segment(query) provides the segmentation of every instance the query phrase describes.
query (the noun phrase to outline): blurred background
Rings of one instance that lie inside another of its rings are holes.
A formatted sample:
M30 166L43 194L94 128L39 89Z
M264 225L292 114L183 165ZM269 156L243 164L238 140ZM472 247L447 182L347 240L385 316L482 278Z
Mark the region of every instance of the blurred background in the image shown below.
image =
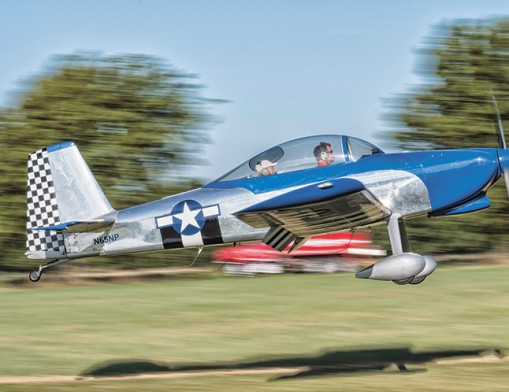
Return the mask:
M69 2L56 0L43 2L25 0L0 4L0 49L3 54L0 75L0 271L31 269L35 263L25 260L26 157L31 152L48 145L69 140L75 141L114 208L120 209L194 188L215 178L265 148L297 137L326 133L348 134L371 141L386 151L440 148L495 147L497 143L490 92L495 93L504 123L509 119L509 8L506 1L429 1L422 5L400 1L300 1L258 2L110 1ZM506 221L509 202L502 182L489 192L492 208L472 215L435 220L420 218L409 221L407 225L414 251L430 253L479 253L507 249L509 236ZM126 268L182 265L194 258L194 252L180 251L84 260L78 263ZM376 247L389 248L385 227L376 227L372 234Z

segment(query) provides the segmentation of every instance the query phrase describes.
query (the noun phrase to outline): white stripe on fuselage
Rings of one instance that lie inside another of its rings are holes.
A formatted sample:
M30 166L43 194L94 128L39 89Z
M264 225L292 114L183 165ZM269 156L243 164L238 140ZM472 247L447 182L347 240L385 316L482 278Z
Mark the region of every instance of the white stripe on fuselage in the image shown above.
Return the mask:
M189 247L202 246L204 245L202 236L201 231L193 235L183 235L181 236L183 245L185 247Z

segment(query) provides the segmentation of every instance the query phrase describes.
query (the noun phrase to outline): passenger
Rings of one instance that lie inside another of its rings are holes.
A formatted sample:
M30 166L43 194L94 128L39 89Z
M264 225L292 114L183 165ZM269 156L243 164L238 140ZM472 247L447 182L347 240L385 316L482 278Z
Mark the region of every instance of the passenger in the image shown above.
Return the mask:
M335 159L334 152L331 147L330 143L322 142L317 146L315 147L313 152L315 157L317 160L317 165L318 167L331 165Z
M276 169L273 167L277 165L277 163L273 163L268 160L262 160L256 164L256 170L259 176L269 176L277 173Z

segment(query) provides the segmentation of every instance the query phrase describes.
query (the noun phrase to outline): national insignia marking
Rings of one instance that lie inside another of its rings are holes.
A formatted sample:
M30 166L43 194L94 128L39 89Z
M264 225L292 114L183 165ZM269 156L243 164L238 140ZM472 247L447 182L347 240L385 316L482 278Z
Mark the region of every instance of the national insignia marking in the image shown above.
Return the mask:
M175 205L170 214L158 217L155 218L157 226L160 229L170 226L178 233L185 236L192 236L200 232L203 228L207 219L220 215L219 204L203 207L197 201L191 200L185 200Z

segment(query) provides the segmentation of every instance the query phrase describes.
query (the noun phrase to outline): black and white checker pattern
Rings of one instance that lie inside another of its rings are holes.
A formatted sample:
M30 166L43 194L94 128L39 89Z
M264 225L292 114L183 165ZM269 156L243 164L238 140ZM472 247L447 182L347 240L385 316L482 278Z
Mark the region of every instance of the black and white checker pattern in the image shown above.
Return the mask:
M26 244L27 252L39 252L44 251L58 252L65 255L64 235L55 231L43 230L32 230L38 228L57 225L60 224L57 202L47 149L41 149L29 155L28 162L27 205L27 240Z

